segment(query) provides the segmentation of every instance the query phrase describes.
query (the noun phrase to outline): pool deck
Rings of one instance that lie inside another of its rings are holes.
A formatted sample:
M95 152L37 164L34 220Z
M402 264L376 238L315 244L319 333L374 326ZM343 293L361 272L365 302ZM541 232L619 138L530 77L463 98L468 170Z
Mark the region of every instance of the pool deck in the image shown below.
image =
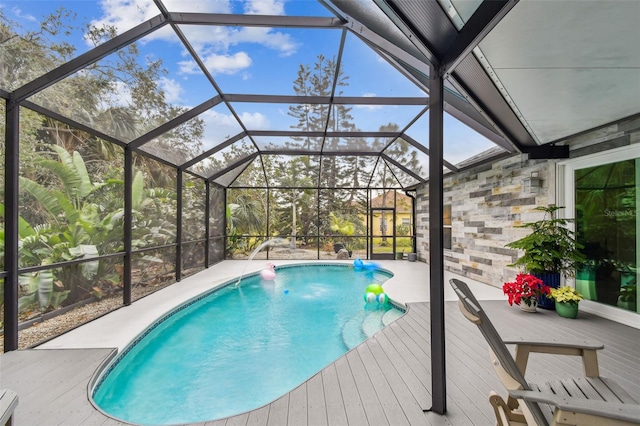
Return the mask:
M442 416L426 411L431 407L429 266L421 262L379 261L380 265L395 274L383 287L392 299L407 306L406 314L325 368L300 386L268 405L241 415L199 424L204 425L483 425L495 423L487 397L490 390L504 391L489 363L487 347L479 331L460 314L449 286L445 286L445 326L447 357L447 414ZM15 425L122 425L94 408L87 396L93 373L160 316L175 306L211 288L225 283L243 273L255 272L264 266L263 262L225 261L46 343L36 349L11 352L0 356L0 387L15 390L20 398L14 417ZM640 330L581 312L577 320L566 320L549 311L525 314L505 303L501 290L465 278L504 339L522 337L531 339L581 337L600 341L606 345L599 355L601 373L615 380L640 401ZM528 379L535 381L537 377L560 377L582 374L579 359L570 358L557 363L549 363L546 357L534 357L528 367ZM309 262L275 261L276 265ZM445 274L445 282L455 275Z

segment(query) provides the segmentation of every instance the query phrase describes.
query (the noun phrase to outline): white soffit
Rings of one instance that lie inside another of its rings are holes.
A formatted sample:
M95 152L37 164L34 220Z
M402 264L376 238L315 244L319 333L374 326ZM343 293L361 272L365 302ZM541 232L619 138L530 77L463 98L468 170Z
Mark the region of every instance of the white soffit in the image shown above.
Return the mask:
M640 112L640 1L577 1L523 1L517 4L479 46L491 69L498 87L503 86L506 97L512 100L525 125L529 125L539 143L545 143L627 117Z

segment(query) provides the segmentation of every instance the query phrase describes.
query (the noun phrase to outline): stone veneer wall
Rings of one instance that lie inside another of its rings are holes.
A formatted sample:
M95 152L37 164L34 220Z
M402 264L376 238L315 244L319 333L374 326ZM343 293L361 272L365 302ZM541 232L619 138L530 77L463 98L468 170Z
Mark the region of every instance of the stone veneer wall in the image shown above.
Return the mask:
M452 250L445 250L444 263L447 270L500 288L505 281L514 279L517 269L506 266L516 260L519 255L518 251L503 247L509 242L525 236L529 231L514 227L521 223L542 219L542 213L532 210L537 206L555 203L556 172L556 160L528 160L525 155L518 155L480 166L444 178L444 204L450 204L452 212ZM569 144L571 158L602 152L640 142L640 116L634 119L626 120L562 141L558 145ZM416 207L416 232L419 260L428 262L429 253L428 230L428 184L417 188ZM538 194L523 193L523 179L533 172L538 172L542 182L542 188Z

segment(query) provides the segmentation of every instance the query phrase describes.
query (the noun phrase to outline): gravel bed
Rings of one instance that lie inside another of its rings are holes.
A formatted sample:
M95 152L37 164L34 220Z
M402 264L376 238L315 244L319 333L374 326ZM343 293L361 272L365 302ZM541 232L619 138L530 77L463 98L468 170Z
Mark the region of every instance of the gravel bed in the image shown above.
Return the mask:
M74 328L90 321L102 315L115 310L123 306L122 294L118 294L111 297L102 299L73 309L60 315L42 321L36 322L30 327L18 331L19 340L18 344L20 349L25 349L36 346L52 338L62 334ZM144 296L167 286L171 283L163 286L145 287L137 287L132 290L132 297L134 301ZM0 338L0 352L4 352L4 340Z

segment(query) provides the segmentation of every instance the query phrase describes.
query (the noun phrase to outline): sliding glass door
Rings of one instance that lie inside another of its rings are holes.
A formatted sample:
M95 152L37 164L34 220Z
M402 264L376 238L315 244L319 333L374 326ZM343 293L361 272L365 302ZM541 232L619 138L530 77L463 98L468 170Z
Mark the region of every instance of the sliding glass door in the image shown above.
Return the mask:
M572 177L574 190L576 239L584 246L583 252L588 260L576 273L576 287L587 299L628 311L638 313L637 292L638 270L638 204L640 200L638 193L640 174L640 158L632 158L591 166L574 168Z

